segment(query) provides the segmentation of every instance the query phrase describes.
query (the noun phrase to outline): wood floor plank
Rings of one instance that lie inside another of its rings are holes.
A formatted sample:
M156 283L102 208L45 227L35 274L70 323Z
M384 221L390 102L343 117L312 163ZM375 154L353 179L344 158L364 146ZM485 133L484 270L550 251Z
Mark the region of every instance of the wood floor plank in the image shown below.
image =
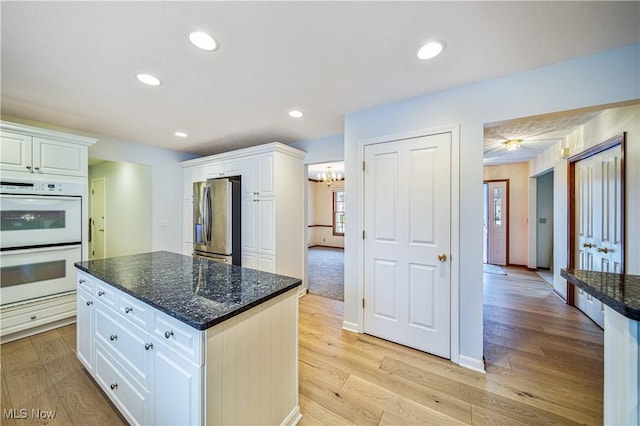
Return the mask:
M42 366L32 362L17 369L7 370L6 379L6 383L9 390L10 398L14 409L23 410L26 418L19 420L19 424L40 424L63 425L71 424L71 421L65 408L62 402L58 397L55 386L48 377L45 370ZM44 419L40 419L36 413L51 413L52 418Z
M298 425L303 426L320 425L335 426L352 425L352 423L340 417L331 411L304 396L300 395L299 400L301 411L303 415L302 421Z
M3 415L2 419L0 419L0 424L7 426L13 426L17 424L17 421L5 414L10 410L13 410L17 408L12 402L9 393L9 388L6 381L4 371L0 372L1 379L1 383L0 410L2 411Z

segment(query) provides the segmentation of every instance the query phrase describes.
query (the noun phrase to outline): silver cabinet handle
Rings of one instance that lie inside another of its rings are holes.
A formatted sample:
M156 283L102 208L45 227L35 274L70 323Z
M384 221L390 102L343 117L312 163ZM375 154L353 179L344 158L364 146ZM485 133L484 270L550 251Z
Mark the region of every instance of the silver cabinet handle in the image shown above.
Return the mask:
M151 343L146 343L145 346L145 350L148 350L153 349L153 344Z
M87 301L86 304L88 306L90 306L94 303L91 301Z
M169 338L174 335L173 331L169 330L170 331L165 331L164 335L166 339L170 339Z
M117 340L117 335L111 335L110 338L111 341L113 341Z
M111 390L113 390L117 389L118 385L119 384L115 383L110 385Z
M103 291L99 291L98 294L98 296L102 296L106 293Z
M124 310L126 314L127 314L133 311L133 308L131 307L125 307L125 309Z

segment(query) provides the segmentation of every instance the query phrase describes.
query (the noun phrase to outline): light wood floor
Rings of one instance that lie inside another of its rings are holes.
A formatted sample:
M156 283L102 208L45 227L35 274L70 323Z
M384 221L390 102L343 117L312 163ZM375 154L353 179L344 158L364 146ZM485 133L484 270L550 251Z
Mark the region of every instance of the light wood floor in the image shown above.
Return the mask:
M563 304L536 274L521 269L507 268L508 276L485 274L485 331L484 344L487 367L486 376L461 368L448 361L369 336L351 333L341 330L343 303L313 295L304 296L300 302L300 405L304 416L301 425L328 424L483 424L506 425L551 423L562 424L602 424L603 332L578 311ZM0 419L2 425L45 424L76 425L125 423L75 358L75 325L1 345L2 383L1 408L56 410L56 418L45 421Z

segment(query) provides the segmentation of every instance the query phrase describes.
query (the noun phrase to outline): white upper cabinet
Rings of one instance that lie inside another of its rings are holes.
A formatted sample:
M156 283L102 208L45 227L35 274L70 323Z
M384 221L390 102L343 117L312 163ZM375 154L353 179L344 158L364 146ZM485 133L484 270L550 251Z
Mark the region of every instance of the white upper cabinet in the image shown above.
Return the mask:
M204 172L204 179L212 179L232 176L236 176L241 174L241 161L239 158L229 159L230 160L215 161L208 163L203 166Z
M86 177L88 173L88 146L97 141L93 139L6 122L2 122L0 137L1 152L0 161L0 169L4 171L41 174L46 175L61 175Z
M275 196L275 158L274 153L268 153L244 158L242 162L242 187L243 197L247 198L252 197Z

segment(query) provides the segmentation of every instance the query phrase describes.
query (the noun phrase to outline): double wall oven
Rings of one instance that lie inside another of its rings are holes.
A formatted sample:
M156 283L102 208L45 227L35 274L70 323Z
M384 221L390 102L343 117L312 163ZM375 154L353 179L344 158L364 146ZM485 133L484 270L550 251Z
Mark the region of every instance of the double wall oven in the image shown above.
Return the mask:
M2 306L75 290L75 278L74 263L82 260L82 198L84 194L84 187L81 183L3 180L0 187L0 302Z

